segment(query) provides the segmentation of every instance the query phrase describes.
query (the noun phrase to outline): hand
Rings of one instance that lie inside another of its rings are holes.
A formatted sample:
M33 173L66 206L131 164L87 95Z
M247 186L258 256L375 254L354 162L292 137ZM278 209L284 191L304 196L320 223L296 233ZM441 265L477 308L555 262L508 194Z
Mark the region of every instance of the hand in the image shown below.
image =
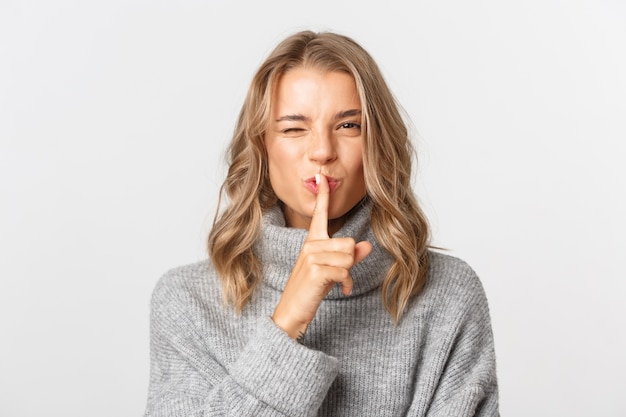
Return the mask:
M308 326L315 316L321 302L336 283L341 283L343 295L348 295L352 292L353 282L349 272L350 268L368 256L372 249L372 245L366 241L357 243L351 238L330 238L328 232L328 211L330 195L330 191L326 176L319 174L319 179L316 203L307 237L292 271L281 298L272 316L273 321L291 337L295 339L305 332Z

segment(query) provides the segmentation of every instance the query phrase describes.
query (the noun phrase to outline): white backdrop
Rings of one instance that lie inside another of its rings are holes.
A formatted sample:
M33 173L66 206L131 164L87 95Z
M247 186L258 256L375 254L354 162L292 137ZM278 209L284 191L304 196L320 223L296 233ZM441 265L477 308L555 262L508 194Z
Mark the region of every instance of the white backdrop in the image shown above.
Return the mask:
M436 242L470 263L481 276L490 302L497 354L503 416L626 416L626 325L624 255L626 248L626 5L621 0L452 0L407 2L271 1L110 0L106 2L55 0L0 0L0 416L140 416L145 404L149 370L148 321L150 293L159 276L171 267L200 260L224 173L223 152L253 71L278 40L298 29L334 30L354 37L371 52L413 121L420 157L416 188L432 223Z

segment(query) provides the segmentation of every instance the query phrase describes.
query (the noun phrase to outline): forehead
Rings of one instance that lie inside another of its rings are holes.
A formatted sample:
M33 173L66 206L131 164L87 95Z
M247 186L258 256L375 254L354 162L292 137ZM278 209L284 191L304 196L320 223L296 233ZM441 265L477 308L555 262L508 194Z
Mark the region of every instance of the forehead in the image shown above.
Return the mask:
M340 71L327 71L315 68L297 67L282 74L276 84L273 92L271 105L273 114L288 111L304 111L321 112L325 110L332 111L351 109L360 109L360 102L354 78L350 74Z

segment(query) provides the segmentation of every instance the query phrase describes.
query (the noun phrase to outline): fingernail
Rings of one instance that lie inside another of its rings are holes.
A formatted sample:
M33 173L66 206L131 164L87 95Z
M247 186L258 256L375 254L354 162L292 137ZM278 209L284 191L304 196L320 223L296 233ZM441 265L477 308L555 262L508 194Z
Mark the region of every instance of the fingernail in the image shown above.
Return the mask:
M317 185L319 185L319 184L321 180L320 175L321 174L317 173L315 175L315 180Z

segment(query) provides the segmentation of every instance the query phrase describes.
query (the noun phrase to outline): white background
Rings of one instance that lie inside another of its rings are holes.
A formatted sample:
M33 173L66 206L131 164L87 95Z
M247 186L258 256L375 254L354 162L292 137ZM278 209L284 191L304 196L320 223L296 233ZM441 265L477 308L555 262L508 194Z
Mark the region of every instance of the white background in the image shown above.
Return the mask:
M0 416L141 416L145 404L149 371L148 321L150 293L159 276L171 267L201 260L224 172L223 153L253 71L278 41L298 29L333 30L352 36L370 51L412 119L420 157L416 189L432 224L436 242L470 263L482 278L490 302L497 354L503 416L626 416L626 325L624 255L626 248L626 5L620 0L455 0L396 2L276 1L90 1L0 0Z

